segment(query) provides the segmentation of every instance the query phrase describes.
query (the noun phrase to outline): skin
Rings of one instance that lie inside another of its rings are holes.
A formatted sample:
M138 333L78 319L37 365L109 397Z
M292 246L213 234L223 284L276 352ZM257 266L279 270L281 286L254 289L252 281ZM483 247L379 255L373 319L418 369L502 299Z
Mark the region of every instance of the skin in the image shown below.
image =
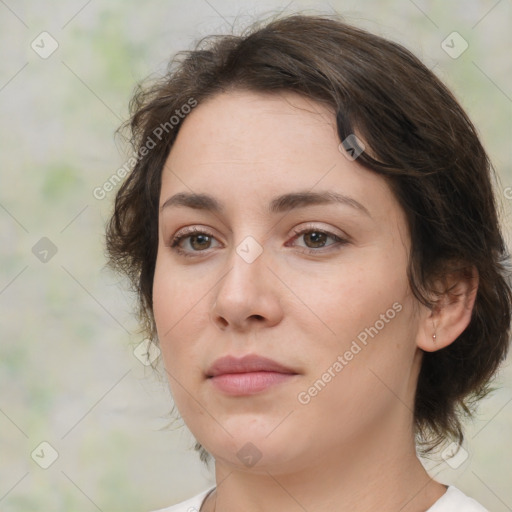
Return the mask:
M405 216L385 180L341 154L333 114L325 107L293 93L266 94L247 91L232 91L214 96L196 107L186 118L163 169L160 205L177 192L209 193L225 206L222 213L174 205L161 209L159 221L159 245L153 286L154 314L163 357L175 403L192 434L214 456L217 487L203 505L202 510L261 512L346 511L425 512L447 489L429 477L414 452L413 401L423 350L438 350L454 341L469 323L477 288L464 281L448 281L460 299L443 302L432 312L414 298L405 275L411 241ZM204 374L215 359L228 354L239 356L251 353L264 355L294 369L299 374L284 383L254 396L231 397L215 389ZM277 195L297 191L335 191L355 199L368 210L369 215L348 205L330 204L311 205L276 214L266 213L267 204ZM402 307L362 348L306 405L296 397L310 388L365 329L374 325L396 303ZM194 257L184 257L169 245L182 228L195 226L214 238L186 237L179 245ZM253 237L263 252L250 264L235 251L248 235ZM246 466L236 454L249 441L262 456L253 466ZM311 239L307 233L295 236L293 229L325 230L348 241L342 245L334 238Z

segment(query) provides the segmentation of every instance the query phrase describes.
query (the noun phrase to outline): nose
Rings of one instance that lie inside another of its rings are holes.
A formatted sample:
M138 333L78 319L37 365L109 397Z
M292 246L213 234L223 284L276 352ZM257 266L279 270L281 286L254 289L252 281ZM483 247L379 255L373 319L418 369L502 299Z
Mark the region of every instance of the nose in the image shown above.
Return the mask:
M249 329L269 327L279 323L283 314L281 304L282 285L272 270L272 259L266 249L252 261L241 252L234 251L227 264L227 269L212 295L211 318L219 329L243 331Z

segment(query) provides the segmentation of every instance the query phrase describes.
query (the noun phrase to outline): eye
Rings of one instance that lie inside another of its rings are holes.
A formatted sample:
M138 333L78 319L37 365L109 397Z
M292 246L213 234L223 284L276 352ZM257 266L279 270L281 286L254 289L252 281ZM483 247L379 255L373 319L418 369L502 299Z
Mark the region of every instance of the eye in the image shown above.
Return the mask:
M195 227L185 228L174 237L169 245L177 253L186 257L196 257L210 249L212 240L215 240L215 236L203 228ZM340 247L349 243L349 241L334 234L334 233L312 226L307 226L306 228L298 229L294 231L293 241L303 237L306 245L300 252L308 254L321 254L326 252L323 248L334 246ZM183 249L184 242L188 242L191 249ZM326 246L326 242L329 238L336 242Z
M336 243L330 243L327 247L335 246L339 247L348 244L348 240L340 237L331 232L313 226L309 226L306 228L298 229L294 231L294 236L292 240L294 241L300 238L303 238L306 246L302 252L309 254L317 254L327 252L319 250L326 247L326 242L329 238L333 239Z
M212 234L206 231L203 228L193 227L191 228L186 228L174 237L171 242L170 247L178 253L187 257L194 257L193 252L205 252L205 249L210 249L209 245L214 238ZM182 246L182 241L188 241L193 249L192 253L188 250L184 250Z

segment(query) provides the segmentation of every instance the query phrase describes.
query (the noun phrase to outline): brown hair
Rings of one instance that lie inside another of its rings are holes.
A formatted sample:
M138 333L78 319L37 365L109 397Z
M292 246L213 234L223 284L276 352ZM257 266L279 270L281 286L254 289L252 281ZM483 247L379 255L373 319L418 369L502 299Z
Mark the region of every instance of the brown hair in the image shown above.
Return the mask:
M496 177L472 123L449 91L431 71L401 45L347 24L335 16L310 16L297 14L254 25L241 35L210 36L202 39L193 51L181 52L171 62L167 74L147 88L139 86L130 104L132 116L129 122L132 145L138 156L131 172L117 194L114 212L107 229L107 248L111 266L129 276L138 295L141 321L150 337L156 336L152 306L152 290L158 240L158 206L162 169L184 117L175 115L186 105L198 104L216 94L235 89L245 89L264 92L293 91L330 107L336 114L337 129L340 142L356 132L367 148L358 158L359 163L387 180L406 215L411 235L411 252L407 271L411 289L419 301L430 308L436 303L431 299L433 279L456 269L468 275L470 267L477 267L479 285L470 324L454 342L442 350L424 353L415 397L414 418L418 442L426 454L448 437L463 442L461 416L472 414L477 401L489 392L489 382L508 352L512 297L508 263L508 252L501 233L491 178ZM207 461L210 454L197 442L202 460ZM150 151L140 151L150 140L157 143Z

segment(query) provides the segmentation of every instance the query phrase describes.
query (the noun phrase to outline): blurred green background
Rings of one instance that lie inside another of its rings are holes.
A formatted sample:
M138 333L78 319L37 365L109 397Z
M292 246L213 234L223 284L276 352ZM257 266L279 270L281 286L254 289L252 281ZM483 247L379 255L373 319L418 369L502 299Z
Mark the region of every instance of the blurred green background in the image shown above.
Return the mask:
M0 224L2 232L0 274L1 340L0 349L0 511L145 511L179 502L209 486L214 480L192 449L194 440L185 427L168 429L172 401L163 375L142 364L134 350L142 340L133 311L133 298L122 279L105 269L103 234L115 191L98 200L94 194L125 162L128 154L114 139L114 131L127 116L127 104L136 83L152 73L162 73L172 53L190 47L201 35L230 32L232 23L241 28L260 16L276 11L341 12L348 21L405 44L450 86L476 125L500 177L499 192L508 241L510 234L510 194L505 191L512 183L511 1L488 0L447 1L377 0L309 2L206 0L141 2L114 0L32 2L20 0L1 0L0 5L0 161ZM512 369L508 363L498 377L500 389L482 403L476 421L468 426L465 446L470 457L455 470L440 457L425 463L438 480L456 485L495 512L512 511ZM443 41L455 31L461 35L447 47Z

